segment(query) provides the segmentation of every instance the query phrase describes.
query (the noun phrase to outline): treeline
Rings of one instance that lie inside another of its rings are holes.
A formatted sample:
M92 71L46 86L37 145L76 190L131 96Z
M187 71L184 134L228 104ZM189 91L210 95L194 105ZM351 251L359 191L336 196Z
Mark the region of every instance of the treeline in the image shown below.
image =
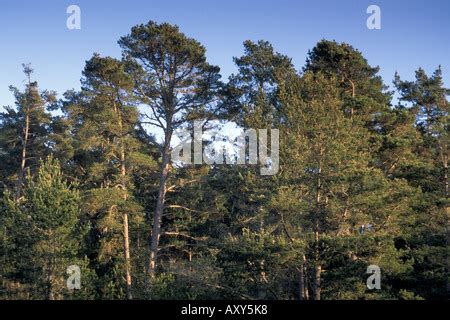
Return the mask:
M445 299L447 279L448 133L449 90L444 88L440 66L431 76L419 68L413 81L405 81L396 74L391 92L378 74L379 68L370 66L361 53L348 44L322 40L309 53L304 69L296 71L289 57L276 52L268 41L244 42L244 56L234 59L238 71L226 81L222 80L219 67L207 63L204 47L169 24L150 23L136 26L118 42L123 51L122 59L93 55L84 68L80 91L67 91L60 100L53 91L43 91L34 80L31 66L23 65L27 81L24 89L10 87L17 103L0 114L0 203L1 299L386 299ZM219 121L235 122L240 128L280 129L280 170L275 176L260 176L260 165L172 165L171 154L175 132L181 128L191 128L194 120L203 120L205 131ZM366 285L368 265L381 267L381 290L369 290ZM81 289L69 290L66 284L70 264L81 268ZM393 105L395 91L400 101Z

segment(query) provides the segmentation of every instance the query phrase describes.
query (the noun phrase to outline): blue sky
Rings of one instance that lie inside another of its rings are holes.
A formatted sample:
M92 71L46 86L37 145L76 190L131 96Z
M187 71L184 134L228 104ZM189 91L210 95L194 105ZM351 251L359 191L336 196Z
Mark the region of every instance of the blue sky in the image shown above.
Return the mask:
M203 0L177 1L129 0L125 1L43 0L36 1L14 0L0 0L0 106L14 104L8 85L22 87L24 83L21 64L29 61L35 70L34 78L39 81L41 88L55 90L60 94L71 88L79 88L79 82L84 63L95 52L120 58L120 50L116 40L128 33L133 25L152 20L177 24L184 33L206 45L209 63L220 65L224 78L236 70L231 57L243 54L242 42L247 39L256 40L262 39L270 41L277 51L290 56L298 69L303 67L308 51L322 38L346 42L361 50L371 65L379 65L385 82L390 86L395 71L399 72L404 79L412 79L416 69L420 66L430 73L441 63L443 69L445 85L450 86L450 37L450 0L418 0L414 1L398 0L377 1L373 0L343 0L339 1L323 0L281 0L276 1L252 0L207 1ZM67 15L66 10L71 3L81 7L81 30L68 30L66 26ZM370 30L365 26L368 15L365 10L373 3L381 8L381 30Z

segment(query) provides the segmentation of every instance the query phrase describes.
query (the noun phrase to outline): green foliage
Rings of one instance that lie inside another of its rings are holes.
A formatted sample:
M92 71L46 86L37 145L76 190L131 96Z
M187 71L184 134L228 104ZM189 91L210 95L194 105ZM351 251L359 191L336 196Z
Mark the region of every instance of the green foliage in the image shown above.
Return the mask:
M93 297L92 284L93 275L89 275L89 270L79 244L86 231L86 227L80 219L80 211L79 206L80 198L76 185L67 183L62 174L58 161L49 156L45 162L41 161L39 170L35 178L28 177L23 198L17 203L6 191L2 204L2 221L5 228L3 236L6 244L3 248L5 256L9 258L5 276L8 280L9 285L18 289L16 293L20 297L23 293L23 285L28 288L27 298L36 299L60 299L74 296L66 289L66 270L69 265L82 265L87 279L83 294L77 293L78 297Z
M26 151L25 165L24 169L35 171L37 167L39 159L44 157L49 153L49 149L46 143L49 138L49 125L51 121L51 116L46 109L50 109L56 102L55 92L49 91L40 91L38 83L31 80L31 76L33 71L29 65L23 65L25 74L27 77L27 83L23 91L10 85L10 91L14 94L16 107L4 106L5 112L0 113L0 160L2 167L0 174L1 185L0 190L7 188L18 188L18 176L26 174L21 169L21 165L24 148ZM28 133L26 139L24 133Z
M7 107L0 117L0 170L2 199L0 203L0 299L356 299L361 300L388 299L414 300L447 298L448 276L448 90L443 84L441 67L430 76L420 68L413 82L395 76L394 85L400 96L399 106L391 106L393 93L386 90L377 68L369 65L363 54L348 44L322 40L310 51L302 73L296 71L290 58L277 52L268 41L244 41L244 56L233 58L238 71L222 84L219 68L206 62L206 48L171 24L151 22L133 27L129 35L120 38L123 60L95 55L84 66L81 91L68 91L59 102L52 91L39 91L37 83L31 81L31 68L24 66L28 82L23 92L12 87L17 108ZM192 120L203 119L207 128L211 119L228 119L244 129L280 129L280 170L276 176L260 176L259 165L170 165L170 155L175 129L192 127ZM81 290L66 289L66 269L73 264L81 268ZM366 285L368 265L378 265L381 270L381 290L369 290ZM148 272L152 249L158 256L155 270Z

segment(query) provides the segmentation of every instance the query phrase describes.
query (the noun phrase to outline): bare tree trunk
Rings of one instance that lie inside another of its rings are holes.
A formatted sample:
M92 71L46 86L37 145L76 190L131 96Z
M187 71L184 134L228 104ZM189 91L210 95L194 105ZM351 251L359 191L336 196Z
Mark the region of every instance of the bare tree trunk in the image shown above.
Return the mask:
M154 278L156 269L157 257L159 249L159 243L161 235L161 227L167 188L167 181L169 176L171 155L170 152L170 147L173 131L173 118L174 108L172 104L173 100L173 91L170 99L163 99L166 103L166 109L165 120L166 124L164 140L164 143L161 149L162 159L160 170L160 178L158 196L154 213L149 256L148 271L150 278ZM173 81L174 75L170 74L171 82Z
M302 257L302 262L299 268L298 267L299 273L299 296L300 300L309 300L309 296L307 279L307 275L306 258L304 254Z
M266 295L266 291L264 287L266 287L268 283L267 275L265 269L265 259L261 259L259 262L260 270L259 280L261 284L261 285L259 289L258 296L259 299L265 299Z
M125 263L126 285L126 291L127 299L132 299L132 295L131 291L132 287L131 266L130 259L129 236L129 232L128 230L129 226L128 219L128 213L124 212L123 215L123 221L124 243L124 251Z
M18 175L17 186L15 200L18 201L21 195L22 188L25 169L26 165L27 147L29 134L30 120L30 116L28 110L27 111L25 119L25 123L24 134L22 138L22 144L21 163Z
M259 279L261 285L259 289L258 296L259 299L265 299L266 295L266 289L268 282L265 265L265 260L264 258L259 261L260 272ZM258 211L258 212L260 216L259 228L258 230L260 234L264 234L265 223L263 214L263 210L262 206L259 206Z
M127 299L132 300L132 286L131 265L129 237L129 217L128 212L123 212L123 238L124 242L123 245L124 249L125 269L126 293ZM128 194L126 179L126 167L125 160L126 162L125 148L123 140L123 131L122 110L118 109L114 102L114 108L116 113L118 117L119 126L120 130L120 155L121 177L121 181L123 193L123 200L127 202Z
M448 191L448 153L447 144L445 147L445 153L441 147L441 150L444 168L444 191L446 199L449 196ZM450 245L450 207L447 207L446 210L447 221L446 228L446 235L447 233L446 241L447 249ZM447 264L446 268L447 274L450 270L450 258L447 257ZM447 281L447 287L446 285L447 293L450 293L450 281Z
M446 228L446 235L447 233L446 242L447 248L449 248L450 246L450 207L447 207L446 210L447 221ZM447 275L449 271L450 273L450 259L448 256L447 259L447 264L446 269ZM447 293L450 293L450 281L447 281L447 287L446 285L447 291Z
M26 164L27 148L29 135L30 123L30 111L33 106L27 105L25 108L26 113L25 118L25 127L23 132L22 143L21 165L19 170L18 177L16 193L15 200L18 201L21 195L22 188ZM32 70L29 68L24 70L28 77L28 93L31 97L31 78Z
M314 217L314 234L315 238L314 253L315 264L314 283L314 300L321 300L321 271L319 245L319 233L320 229L319 220L320 213L321 191L321 173L322 169L320 161L319 164L316 191L316 207Z
M445 197L448 198L449 194L448 193L448 185L449 187L448 178L448 145L446 140L444 139L443 143L439 138L438 141L438 147L441 160L443 167L444 175L443 180L444 178L443 184L444 184L443 188L443 192Z
M448 190L449 185L448 178L448 156L447 149L444 154L443 152L443 157L444 175L444 193L446 198L448 198L449 195Z
M303 263L302 263L299 269L299 296L300 300L306 300L305 297L305 284L304 267Z
M322 270L321 265L316 265L315 268L315 273L314 282L315 280L314 287L314 300L321 300L321 272Z
M124 247L125 268L126 284L126 291L127 299L132 299L132 294L131 292L132 288L131 265L129 238L129 217L128 212L124 211L123 214L123 225ZM121 158L121 172L123 183L125 183L126 172L125 163L125 153L122 145ZM127 201L127 190L124 184L124 200Z
M356 86L354 81L350 79L349 80L349 81L351 85L352 91L351 96L352 94L352 98L355 98L356 94ZM351 108L350 119L353 119L354 111L353 105Z
M306 258L304 257L303 273L304 277L304 294L305 300L309 300L310 299L309 290L309 283L307 275L308 275L308 270L306 262Z
M425 105L426 121L426 130L427 134L431 136L432 135L431 124L432 126L431 106L429 105Z
M163 157L161 167L159 190L158 195L157 202L154 214L153 225L151 237L150 251L149 260L148 270L150 277L154 277L155 273L157 257L158 250L161 233L161 228L162 218L166 193L167 183L167 179L169 174L170 150L170 139L166 138L165 145L163 149Z

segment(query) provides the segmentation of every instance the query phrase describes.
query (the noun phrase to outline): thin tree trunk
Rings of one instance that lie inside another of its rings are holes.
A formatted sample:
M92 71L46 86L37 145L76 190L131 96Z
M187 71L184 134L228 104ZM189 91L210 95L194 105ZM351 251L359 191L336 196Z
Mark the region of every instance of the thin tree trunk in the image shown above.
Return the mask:
M300 300L306 300L305 297L305 280L304 271L304 267L303 263L302 263L299 269L299 296Z
M30 116L28 110L27 111L25 119L25 124L24 135L22 139L22 148L21 159L21 163L18 175L16 194L15 201L16 199L17 202L21 195L22 186L26 164L27 148L29 133L30 120Z
M306 259L305 255L302 256L302 260L299 270L299 296L300 300L309 300L309 296L307 280L307 274Z
M431 136L432 134L431 126L432 124L431 107L432 106L426 105L425 104L426 120L426 130L427 134Z
M448 157L447 146L446 146L444 151L441 146L441 151L444 169L444 193L446 198L450 197L449 196L448 191L449 182L448 184ZM450 242L450 207L447 207L446 210L447 219L446 232L447 236L446 239L446 244L448 249ZM447 274L450 270L450 259L447 258L447 264L446 268ZM447 281L447 292L450 292L450 281Z
M123 214L123 227L124 247L125 269L126 289L126 293L127 299L132 300L132 286L131 265L129 237L129 217L128 212L124 211ZM120 154L121 176L121 182L123 191L123 195L124 201L127 201L128 193L127 189L126 176L126 166L125 162L126 158L125 152L125 148L123 140L123 131L122 110L118 109L114 102L114 107L118 117L119 126L120 130Z
M26 163L27 151L29 134L30 124L30 112L33 106L28 104L25 109L26 110L25 121L24 135L22 138L22 145L21 164L20 169L18 175L17 187L15 200L18 201L21 195L22 187L24 178ZM32 88L31 79L31 75L32 71L31 70L25 71L28 77L28 92L30 99L27 103L31 103Z
M448 249L450 246L450 207L447 207L446 210L447 219L446 230L447 237L446 238L446 244ZM447 275L449 271L450 273L450 260L448 257L447 260L447 264L446 269ZM450 293L450 281L447 281L447 293Z
M443 155L444 176L444 193L446 198L448 198L449 195L448 190L449 185L448 178L448 155L447 150Z
M319 240L319 233L320 229L319 220L320 213L321 191L321 173L322 169L319 161L319 164L316 191L316 207L314 217L314 230L315 242L314 255L315 263L314 286L314 300L321 300L321 267L320 263Z
M445 139L443 143L442 142L439 138L438 141L438 146L439 152L443 167L444 175L443 180L444 178L443 185L443 192L445 197L448 198L449 194L448 193L448 188L449 184L448 179L448 147L447 142Z
M132 292L131 294L132 287L131 264L129 238L129 217L128 212L124 211L123 214L123 224L124 246L125 269L126 281L126 291L127 299L132 300ZM121 156L121 167L122 183L125 183L126 172L125 161L125 155L124 148L122 145ZM124 200L127 201L127 190L124 184Z
M268 282L265 265L265 260L264 258L259 261L260 271L259 282L260 280L261 285L259 289L258 296L259 299L264 299L266 296L266 291L265 287L266 287ZM263 210L262 206L259 206L258 210L260 217L259 230L258 230L260 234L264 234L265 223L263 214Z
M315 285L314 296L314 300L321 300L321 272L322 270L321 265L316 265L315 270Z
M259 262L260 269L260 273L259 280L261 284L260 289L259 287L258 298L261 299L265 299L266 295L266 289L263 287L266 287L268 283L267 275L265 269L265 259L261 259Z
M306 258L307 257L303 256L304 262L303 266L304 284L304 294L305 300L309 300L310 299L309 290L309 283L307 275L308 275L308 270L306 262Z
M352 98L355 98L356 94L356 87L354 81L350 80L348 81L350 82L352 89ZM352 105L351 110L350 119L353 119L354 111L354 109Z
M132 299L132 292L131 294L132 284L131 270L130 259L129 236L129 232L128 231L129 227L128 218L128 213L124 212L123 215L123 221L124 243L124 251L125 263L126 285L126 291L127 299Z

